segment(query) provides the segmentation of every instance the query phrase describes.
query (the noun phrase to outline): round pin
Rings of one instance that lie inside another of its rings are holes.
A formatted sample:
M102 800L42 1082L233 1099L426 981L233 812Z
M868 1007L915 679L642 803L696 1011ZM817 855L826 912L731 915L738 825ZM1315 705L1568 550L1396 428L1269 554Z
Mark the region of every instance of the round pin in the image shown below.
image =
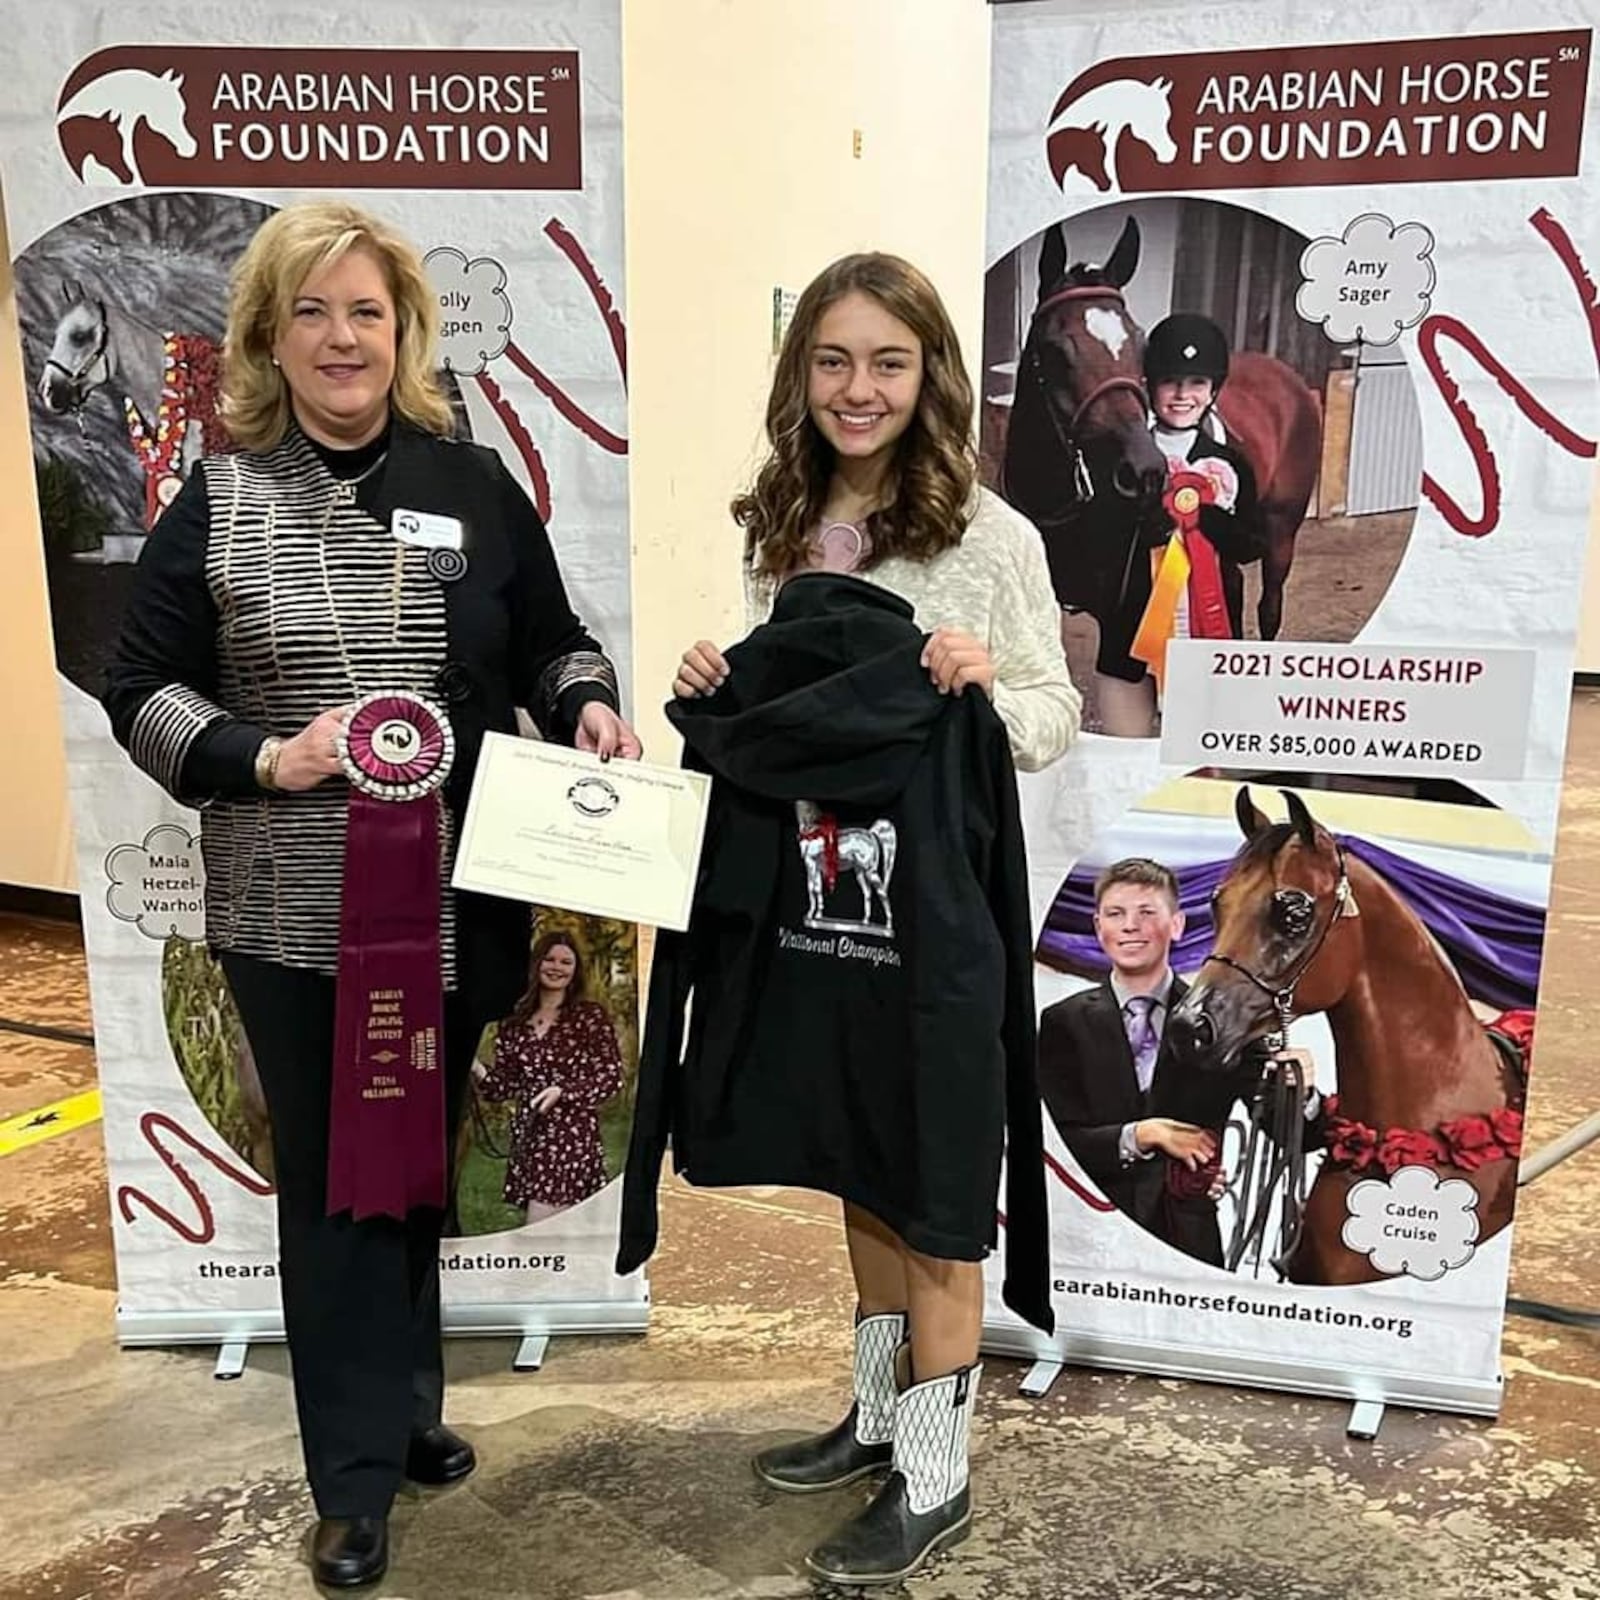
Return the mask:
M437 581L448 584L456 582L465 575L468 565L466 556L459 550L447 547L430 549L427 555L427 566L430 573Z
M449 705L460 705L471 699L476 689L471 674L458 662L450 661L441 667L435 678L435 690Z

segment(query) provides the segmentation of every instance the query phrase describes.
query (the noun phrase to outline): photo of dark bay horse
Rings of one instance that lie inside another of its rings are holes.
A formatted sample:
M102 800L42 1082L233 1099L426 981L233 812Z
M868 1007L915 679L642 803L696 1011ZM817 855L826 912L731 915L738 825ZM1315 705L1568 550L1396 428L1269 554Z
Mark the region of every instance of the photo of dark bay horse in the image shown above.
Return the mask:
M1132 556L1141 526L1162 517L1165 466L1149 438L1141 361L1145 330L1128 313L1123 290L1137 270L1142 243L1138 220L1130 215L1115 249L1104 263L1071 262L1065 223L1048 230L1041 246L1037 301L1020 365L1001 482L1006 496L1042 528L1062 604L1074 606L1117 591L1119 566ZM1253 470L1268 538L1256 615L1261 639L1276 638L1282 622L1284 590L1321 461L1321 422L1315 398L1297 371L1275 357L1245 349L1235 352L1215 411L1226 439L1245 456ZM1237 568L1231 569L1231 583L1243 583Z
M1152 573L1173 526L1165 497L1173 435L1157 450L1144 356L1149 330L1180 313L1212 324L1226 349L1226 376L1187 446L1186 459L1231 457L1253 484L1244 543L1260 555L1219 550L1219 574L1231 631L1242 639L1352 642L1381 603L1404 558L1422 490L1422 422L1406 347L1341 346L1297 308L1307 236L1262 213L1206 198L1119 199L1052 222L998 257L986 272L978 448L983 481L1035 523L1045 544L1069 667L1085 696L1085 731L1148 738L1160 729L1154 678L1139 680L1121 659L1143 616Z

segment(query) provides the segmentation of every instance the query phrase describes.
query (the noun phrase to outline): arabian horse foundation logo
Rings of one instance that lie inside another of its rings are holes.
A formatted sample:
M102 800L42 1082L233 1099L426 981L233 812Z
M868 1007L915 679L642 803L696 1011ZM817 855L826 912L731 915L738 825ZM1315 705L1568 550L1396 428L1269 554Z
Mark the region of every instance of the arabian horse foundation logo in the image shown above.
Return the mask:
M1076 83L1057 101L1047 132L1047 153L1053 178L1065 191L1076 174L1100 193L1117 192L1122 188L1117 165L1119 147L1125 136L1144 146L1154 160L1165 165L1174 161L1179 151L1170 133L1172 80L1160 76L1151 83L1128 77L1111 79L1081 91Z
M74 173L86 184L157 188L567 190L582 189L581 60L577 50L409 50L116 46L78 63L63 85L56 114L59 145Z
M892 823L880 818L866 827L841 826L836 818L812 802L796 802L798 844L806 875L808 904L803 926L812 930L891 937L894 931L889 889L895 863L898 836ZM844 870L852 874L863 905L859 921L828 914L828 903Z
M147 183L140 156L154 143L166 145L167 156L187 160L197 155L198 145L189 128L183 75L170 67L158 74L139 65L104 71L63 97L56 121L63 152L79 179L89 185L142 186Z
M1053 181L1068 197L1364 183L1462 181L1575 175L1578 171L1592 33L1573 31L1483 35L1105 60L1078 74L1057 98L1044 128L1044 153Z

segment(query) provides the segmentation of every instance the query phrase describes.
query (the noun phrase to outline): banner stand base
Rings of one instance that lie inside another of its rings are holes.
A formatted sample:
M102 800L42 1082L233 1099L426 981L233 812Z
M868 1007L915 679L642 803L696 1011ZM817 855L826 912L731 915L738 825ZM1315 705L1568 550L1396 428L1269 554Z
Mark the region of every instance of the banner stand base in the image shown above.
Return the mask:
M513 1364L517 1370L538 1370L550 1337L563 1334L642 1333L648 1329L650 1305L648 1295L641 1299L624 1301L517 1304L445 1305L442 1321L444 1337L518 1337L521 1341ZM118 1306L114 1328L119 1346L128 1349L192 1345L220 1345L213 1377L225 1380L238 1378L245 1369L251 1344L282 1343L285 1336L280 1308L251 1311L130 1311ZM530 1365L523 1366L525 1352L535 1356Z
M248 1359L249 1340L240 1339L227 1341L220 1347L213 1373L214 1379L224 1381L236 1379L242 1375Z
M1355 1425L1388 1405L1492 1417L1499 1414L1503 1397L1504 1379L1440 1378L1413 1373L1325 1366L1253 1355L1237 1355L1075 1333L1048 1336L1020 1324L984 1324L980 1348L984 1353L1035 1362L1024 1380L1024 1386L1046 1376L1045 1369L1070 1364L1156 1376L1284 1391L1353 1402L1350 1434L1362 1438Z
M1383 1403L1359 1399L1353 1404L1346 1430L1348 1437L1368 1441L1374 1440L1379 1432L1386 1409Z
M549 1336L540 1334L525 1336L521 1341L512 1362L513 1372L536 1372L542 1367L549 1346Z
M1063 1369L1063 1362L1056 1358L1045 1357L1036 1360L1022 1380L1019 1392L1030 1398L1042 1398L1047 1394Z

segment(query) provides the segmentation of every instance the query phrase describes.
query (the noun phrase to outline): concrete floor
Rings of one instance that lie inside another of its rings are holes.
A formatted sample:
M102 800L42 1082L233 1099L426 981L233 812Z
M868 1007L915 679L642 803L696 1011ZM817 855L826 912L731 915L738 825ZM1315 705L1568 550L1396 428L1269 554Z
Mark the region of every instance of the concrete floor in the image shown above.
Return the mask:
M1394 1600L1600 1600L1600 1334L1511 1317L1505 1346L1506 1404L1498 1422L1391 1411L1376 1443L1347 1441L1343 1405L1181 1382L1071 1370L1041 1403L1017 1395L1018 1364L990 1361L974 1437L975 1536L898 1594L941 1600L1339 1600L1356 1594ZM854 1490L793 1500L761 1490L745 1465L752 1447L835 1418L847 1379L848 1276L831 1204L805 1196L694 1193L673 1185L667 1194L649 1337L560 1340L538 1376L512 1375L507 1341L451 1341L449 1415L479 1445L480 1471L456 1490L408 1497L396 1508L394 1566L377 1594L414 1600L699 1600L812 1595L800 1555L859 1498ZM0 1159L0 1565L3 1600L291 1600L316 1593L304 1561L311 1506L302 1482L283 1350L258 1349L242 1382L213 1383L211 1350L119 1352L111 1339L114 1281L99 1130L90 1127ZM1578 699L1530 1114L1535 1146L1589 1114L1600 1100L1590 1028L1600 981L1600 698ZM1513 1294L1576 1306L1600 1307L1600 1251L1591 1219L1600 1196L1600 1145L1527 1190L1518 1216ZM0 924L0 1015L71 1030L88 1027L81 948L73 931L17 920ZM0 1119L92 1085L93 1056L81 1046L0 1032Z

